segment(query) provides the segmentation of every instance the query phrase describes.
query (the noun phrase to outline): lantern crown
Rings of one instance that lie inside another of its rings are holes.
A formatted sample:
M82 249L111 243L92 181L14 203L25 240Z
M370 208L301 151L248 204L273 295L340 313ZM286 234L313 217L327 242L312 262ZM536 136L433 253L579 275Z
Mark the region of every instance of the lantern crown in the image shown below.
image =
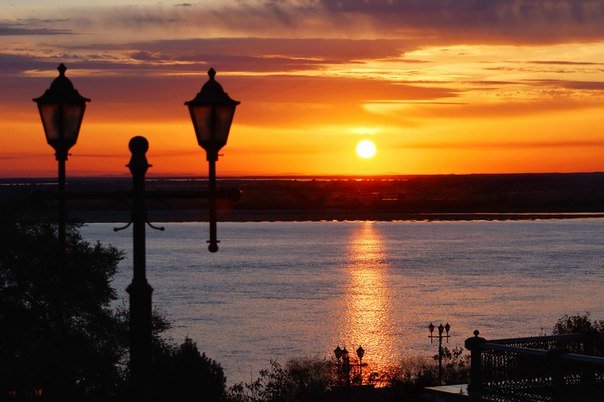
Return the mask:
M55 103L68 104L81 104L86 102L90 102L90 99L82 96L79 93L74 87L70 79L65 76L67 68L62 62L57 68L59 72L59 76L55 78L51 84L49 89L46 90L42 96L32 99L39 104L51 104Z
M239 105L240 102L232 99L224 90L220 84L215 79L216 72L214 68L210 68L208 71L209 80L203 85L199 93L191 100L184 103L188 106L195 105L209 105L213 104L218 105Z

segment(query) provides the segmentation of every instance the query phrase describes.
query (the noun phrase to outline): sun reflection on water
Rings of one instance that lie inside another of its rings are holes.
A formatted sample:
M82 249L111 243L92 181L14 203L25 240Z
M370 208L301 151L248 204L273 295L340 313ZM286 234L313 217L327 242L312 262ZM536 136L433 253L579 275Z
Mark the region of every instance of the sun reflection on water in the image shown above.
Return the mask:
M364 360L374 369L385 366L395 360L394 324L392 320L392 300L388 280L388 274L389 266L382 238L378 230L372 222L367 222L361 227L354 231L349 242L348 253L348 263L343 280L345 288L345 304L339 325L338 338L340 345L345 345L353 355L358 346L362 345L366 352Z

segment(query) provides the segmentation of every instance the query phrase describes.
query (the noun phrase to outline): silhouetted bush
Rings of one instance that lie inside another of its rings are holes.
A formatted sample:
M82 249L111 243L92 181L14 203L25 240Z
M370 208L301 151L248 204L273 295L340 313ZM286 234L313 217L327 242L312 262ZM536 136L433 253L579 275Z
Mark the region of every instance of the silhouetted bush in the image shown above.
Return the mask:
M375 374L376 382L382 386L401 388L411 392L415 392L424 387L438 385L438 355L435 355L430 358L414 357L408 357L401 360L399 364L388 367ZM470 357L461 347L457 347L450 349L443 346L443 383L448 384L454 384L467 383L469 379Z
M578 333L588 331L596 331L604 334L604 321L600 320L591 320L590 313L583 313L585 314L565 315L558 320L553 329L553 334L565 334Z
M225 385L226 381L222 367L215 361L200 353L195 343L187 337L180 347L170 346L164 349L162 353L156 354L155 384L149 385L153 388L154 401L175 401L182 402L197 401L220 402L224 401L226 397Z
M228 397L229 402L263 402L308 401L321 401L330 387L335 384L334 363L327 360L301 358L289 360L284 367L272 360L270 369L260 370L260 377L250 383L239 383L229 388Z

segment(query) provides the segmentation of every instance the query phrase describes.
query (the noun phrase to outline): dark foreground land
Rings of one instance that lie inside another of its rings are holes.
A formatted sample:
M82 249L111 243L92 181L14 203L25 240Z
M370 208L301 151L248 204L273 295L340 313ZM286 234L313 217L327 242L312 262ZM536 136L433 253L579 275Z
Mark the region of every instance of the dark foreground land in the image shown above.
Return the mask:
M236 188L242 191L241 199L236 202L224 200L219 202L219 219L223 221L384 220L434 220L527 219L604 217L604 173L578 173L571 174L438 175L434 176L398 176L360 179L344 177L299 178L231 178L219 180L218 188ZM68 199L67 204L71 218L87 222L123 222L129 219L129 204L127 198L114 196L109 199ZM170 195L164 197L152 197L149 204L149 218L153 221L203 221L207 219L207 201L200 199L176 198ZM0 198L36 194L40 202L50 202L46 196L56 187L53 179L0 179ZM76 193L129 191L131 183L129 177L117 178L72 178L68 180L68 191ZM207 188L207 182L201 178L156 178L148 179L147 189L151 191L199 191Z

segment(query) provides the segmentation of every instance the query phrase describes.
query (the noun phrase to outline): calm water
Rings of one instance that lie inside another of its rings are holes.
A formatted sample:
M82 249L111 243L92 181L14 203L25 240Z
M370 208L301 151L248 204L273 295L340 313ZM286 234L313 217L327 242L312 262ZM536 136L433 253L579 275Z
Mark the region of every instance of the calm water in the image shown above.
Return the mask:
M171 223L165 232L148 230L147 260L149 281L155 289L153 296L154 305L175 322L170 336L177 342L188 336L194 339L202 351L222 364L230 383L247 380L275 359L282 362L291 357L308 356L329 356L337 344L355 348L360 344L367 350L365 360L382 366L406 355L430 356L437 349L427 341L428 323L451 323L451 346L459 346L477 328L487 338L537 335L548 332L561 315L590 311L593 318L604 319L604 220L566 220L485 222L331 222L219 223L220 252L213 254L206 252L207 223ZM113 283L126 303L125 289L131 279L131 230L113 233L111 224L92 224L82 230L85 238L115 245L129 253Z

